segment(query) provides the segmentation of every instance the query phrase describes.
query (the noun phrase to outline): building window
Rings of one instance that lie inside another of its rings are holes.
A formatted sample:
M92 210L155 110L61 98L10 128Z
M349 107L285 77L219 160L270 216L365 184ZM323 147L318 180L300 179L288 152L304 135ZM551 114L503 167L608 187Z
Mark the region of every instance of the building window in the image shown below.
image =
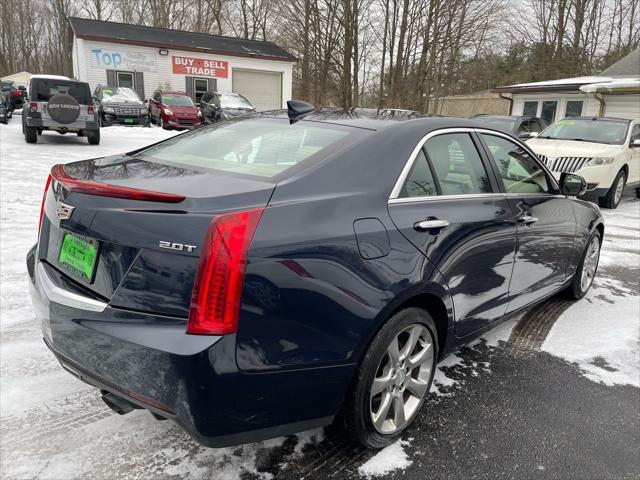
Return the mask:
M567 101L565 117L578 117L582 115L583 103L585 103L581 100L577 101Z
M548 124L552 124L555 120L556 111L558 102L556 101L542 101L542 108L540 117Z
M208 91L208 80L201 78L194 78L194 89L195 99L196 103L199 103L203 94Z
M525 102L524 103L523 112L523 116L529 116L536 117L537 115L538 105L539 101L527 101Z
M127 72L119 71L116 73L117 87L127 87L135 90L135 79L134 81L135 76L133 72Z

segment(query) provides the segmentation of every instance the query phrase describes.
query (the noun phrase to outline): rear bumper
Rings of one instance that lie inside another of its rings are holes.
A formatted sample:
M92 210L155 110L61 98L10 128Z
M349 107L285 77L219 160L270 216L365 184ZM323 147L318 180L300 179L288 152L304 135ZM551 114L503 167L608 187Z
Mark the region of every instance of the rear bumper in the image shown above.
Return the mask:
M353 365L325 368L291 370L248 374L239 371L236 362L236 335L218 336L186 335L184 319L136 312L113 308L99 299L92 299L83 307L87 298L63 289L50 268L42 268L33 248L27 256L32 301L47 345L66 369L86 382L177 422L191 435L206 446L220 447L257 441L330 424L339 409L354 369Z
M26 117L26 126L35 127L52 130L63 130L74 131L85 130L98 129L100 125L95 121L80 121L67 124L61 124L48 120L44 123L42 118Z

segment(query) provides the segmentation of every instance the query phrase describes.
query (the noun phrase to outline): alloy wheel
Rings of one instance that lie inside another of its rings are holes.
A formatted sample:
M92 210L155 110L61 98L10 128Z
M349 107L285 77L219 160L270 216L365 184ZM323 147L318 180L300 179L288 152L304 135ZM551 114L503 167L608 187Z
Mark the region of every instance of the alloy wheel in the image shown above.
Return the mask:
M614 195L614 202L616 206L620 201L621 200L624 189L625 183L625 176L621 175L616 185Z
M583 263L581 278L581 288L584 293L591 285L595 276L598 264L600 251L600 239L598 235L594 235L588 247Z
M374 427L381 434L393 434L407 425L416 413L422 402L427 392L434 363L434 357L433 338L428 328L421 324L414 324L407 327L395 336L387 348L379 364L370 389L370 417Z

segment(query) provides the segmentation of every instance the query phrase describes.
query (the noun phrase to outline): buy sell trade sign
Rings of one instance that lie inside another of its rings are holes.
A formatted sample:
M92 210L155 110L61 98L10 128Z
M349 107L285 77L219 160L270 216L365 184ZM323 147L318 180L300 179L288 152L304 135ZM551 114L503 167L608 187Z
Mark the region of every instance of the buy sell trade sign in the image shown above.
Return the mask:
M228 78L228 62L224 61L207 59L178 56L172 56L172 70L174 74L180 74L192 76L207 76L217 78Z

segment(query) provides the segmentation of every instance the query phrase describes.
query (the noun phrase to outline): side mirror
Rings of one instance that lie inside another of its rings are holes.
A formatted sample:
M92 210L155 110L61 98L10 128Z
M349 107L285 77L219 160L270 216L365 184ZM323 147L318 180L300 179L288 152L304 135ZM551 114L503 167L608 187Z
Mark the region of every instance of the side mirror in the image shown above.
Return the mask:
M631 141L629 147L632 148L640 148L640 139L636 139Z
M529 132L528 135L529 138L534 138L538 136L540 132Z
M570 173L564 172L561 174L559 182L560 186L560 193L564 195L571 196L580 196L584 194L587 190L587 184L585 180L582 176Z
M26 87L22 85L21 85L17 88L21 91L26 91Z

